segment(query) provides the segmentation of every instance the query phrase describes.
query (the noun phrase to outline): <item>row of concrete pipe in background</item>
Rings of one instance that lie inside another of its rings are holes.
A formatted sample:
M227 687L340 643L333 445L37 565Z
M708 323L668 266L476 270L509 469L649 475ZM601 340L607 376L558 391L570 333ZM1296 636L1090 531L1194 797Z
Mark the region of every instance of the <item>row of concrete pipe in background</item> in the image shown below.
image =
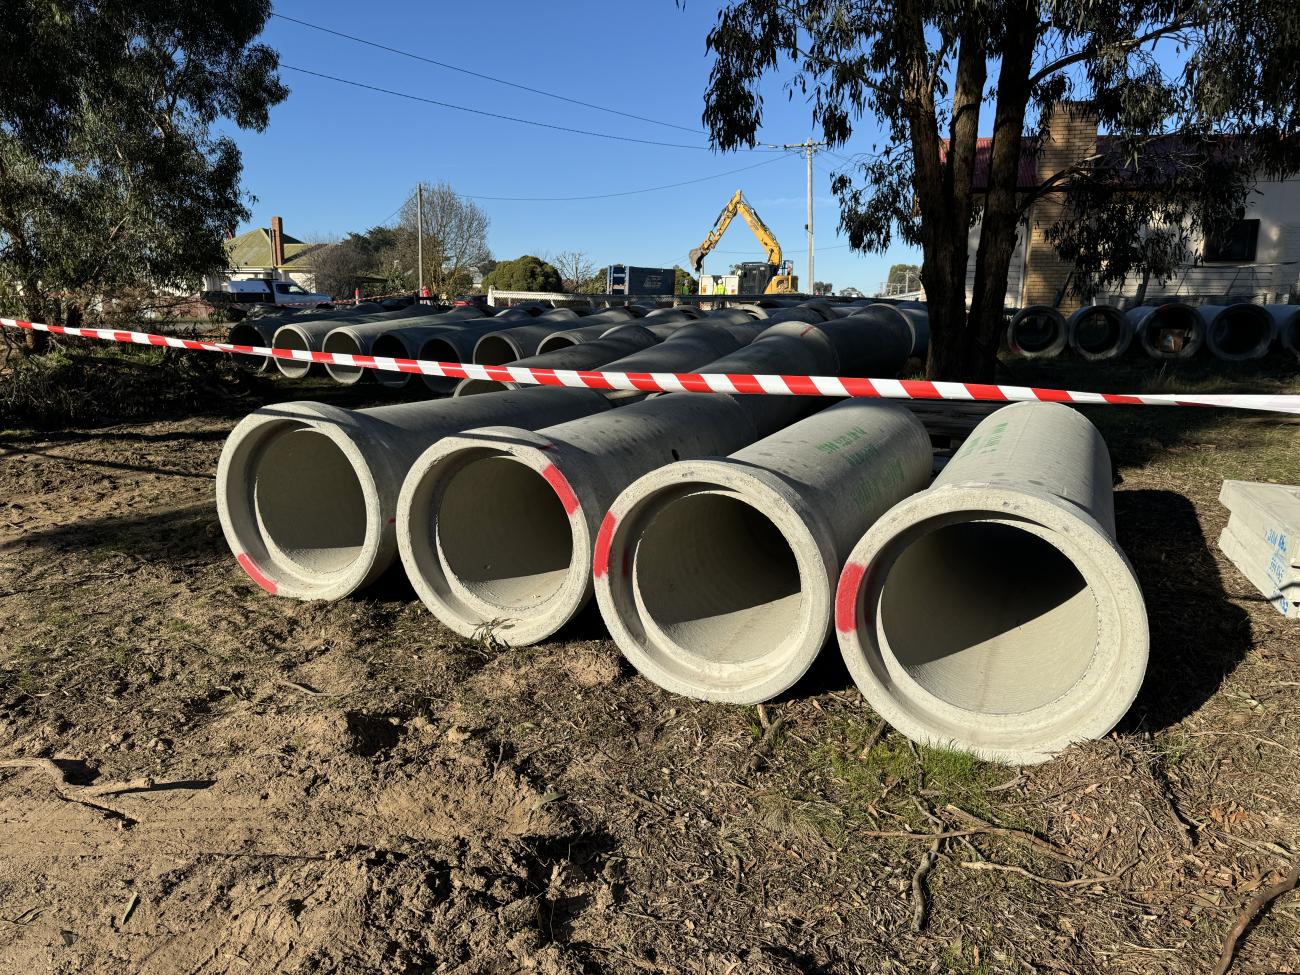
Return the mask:
M358 592L400 561L421 601L448 627L465 636L521 647L551 638L594 600L622 654L647 678L670 691L702 699L752 705L789 692L834 639L855 682L878 713L908 737L1014 763L1041 762L1073 741L1105 735L1127 711L1145 674L1148 640L1145 607L1132 569L1115 541L1109 455L1100 434L1084 416L1058 403L1016 404L989 415L934 479L932 445L920 421L906 407L877 401L701 393L646 394L546 387L481 390L462 386L454 397L359 410L302 402L264 407L237 424L220 455L217 492L220 522L239 563L264 589L288 598L336 600ZM890 307L834 308L812 302L763 312L668 313L574 325L568 349L599 346L611 371L895 376L927 343L925 313ZM538 353L523 318L507 354ZM467 335L490 324L470 319L461 328Z
M1300 359L1300 305L1239 303L1225 305L1170 302L1154 305L1144 305L1125 310L1109 305L1082 306L1067 318L1052 306L1036 305L1018 310L1008 321L1005 338L1011 353L1028 358L1052 358L1069 349L1086 360L1114 360L1136 347L1156 359L1187 359L1204 350L1223 361L1245 361L1263 358L1278 347Z

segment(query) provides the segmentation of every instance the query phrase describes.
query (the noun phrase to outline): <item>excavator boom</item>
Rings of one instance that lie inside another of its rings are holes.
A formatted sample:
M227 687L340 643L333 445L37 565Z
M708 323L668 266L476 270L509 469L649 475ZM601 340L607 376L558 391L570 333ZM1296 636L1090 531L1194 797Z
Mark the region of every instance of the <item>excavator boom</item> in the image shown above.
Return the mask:
M697 274L701 272L704 259L716 246L737 214L741 215L766 252L767 262L779 268L782 264L782 251L779 243L766 225L745 198L741 190L737 190L716 219L714 226L700 246L692 250L689 256L693 269Z

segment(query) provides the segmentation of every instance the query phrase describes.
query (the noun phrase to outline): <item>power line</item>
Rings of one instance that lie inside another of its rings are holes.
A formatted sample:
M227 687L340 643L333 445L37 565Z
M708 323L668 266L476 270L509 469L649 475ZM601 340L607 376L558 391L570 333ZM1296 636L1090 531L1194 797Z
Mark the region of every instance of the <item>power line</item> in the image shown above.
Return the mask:
M594 200L628 196L670 189L728 176L765 166L780 161L783 157L778 156L755 164L715 174L664 185L597 195L553 197L512 197L457 194L471 200L526 202L550 202Z
M280 68L359 88L436 106L504 121L509 121L559 131L618 141L663 147L711 151L713 147L664 142L598 132L520 118L468 107L359 82L287 64L281 63ZM749 150L754 151L771 151L767 150Z
M374 48L446 69L535 94L555 99L579 106L644 122L698 134L704 134L701 130L641 116L583 101L555 93L502 79L472 70L443 62L417 54L275 12L273 17Z

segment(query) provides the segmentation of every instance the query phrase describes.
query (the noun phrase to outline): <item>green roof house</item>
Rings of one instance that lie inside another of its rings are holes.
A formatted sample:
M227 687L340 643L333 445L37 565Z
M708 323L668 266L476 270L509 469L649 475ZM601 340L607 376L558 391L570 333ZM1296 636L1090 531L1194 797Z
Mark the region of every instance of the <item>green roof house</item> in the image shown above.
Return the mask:
M209 280L204 286L212 290L219 290L223 282L232 280L273 279L294 281L310 292L315 290L313 258L325 245L304 242L284 233L282 218L273 216L270 228L257 228L226 240L225 247L229 259L227 271Z

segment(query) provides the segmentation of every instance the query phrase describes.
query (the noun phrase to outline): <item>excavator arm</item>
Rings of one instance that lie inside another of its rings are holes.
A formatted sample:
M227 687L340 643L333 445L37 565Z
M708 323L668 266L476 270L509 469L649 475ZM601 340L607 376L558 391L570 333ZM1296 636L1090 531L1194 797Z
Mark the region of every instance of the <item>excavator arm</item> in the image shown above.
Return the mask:
M782 263L782 250L775 237L750 204L745 199L741 190L737 190L716 219L714 226L700 246L692 250L689 255L691 264L696 274L701 273L704 259L716 246L737 214L741 215L766 252L768 263L780 267Z

